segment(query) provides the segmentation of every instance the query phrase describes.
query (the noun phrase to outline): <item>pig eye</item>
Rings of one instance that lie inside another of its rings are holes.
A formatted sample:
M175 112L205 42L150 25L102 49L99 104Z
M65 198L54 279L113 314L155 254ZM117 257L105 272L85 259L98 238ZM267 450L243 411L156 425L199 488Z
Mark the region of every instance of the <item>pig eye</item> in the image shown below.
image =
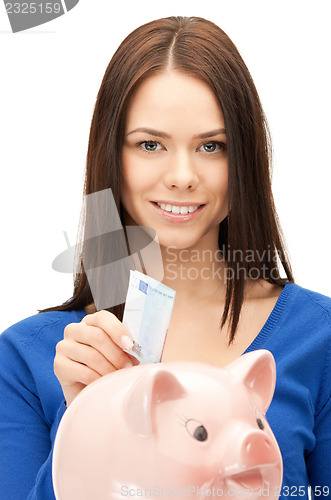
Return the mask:
M196 440L201 441L206 441L208 437L208 435L207 431L203 425L199 425L195 430L193 436Z
M206 428L199 422L193 419L189 419L188 421L187 419L186 426L187 430L191 436L195 439L199 441L206 441L208 437L208 434Z
M265 427L263 421L259 418L258 417L256 421L259 428L259 429L264 430Z

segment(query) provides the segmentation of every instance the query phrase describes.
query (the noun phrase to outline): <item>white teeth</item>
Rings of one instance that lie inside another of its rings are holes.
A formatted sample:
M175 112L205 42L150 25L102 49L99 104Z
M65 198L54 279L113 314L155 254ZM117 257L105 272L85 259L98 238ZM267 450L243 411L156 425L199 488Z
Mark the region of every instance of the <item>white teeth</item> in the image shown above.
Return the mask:
M200 205L190 206L179 206L161 203L157 203L158 206L163 210L174 213L175 214L184 214L191 213L195 211L199 208Z

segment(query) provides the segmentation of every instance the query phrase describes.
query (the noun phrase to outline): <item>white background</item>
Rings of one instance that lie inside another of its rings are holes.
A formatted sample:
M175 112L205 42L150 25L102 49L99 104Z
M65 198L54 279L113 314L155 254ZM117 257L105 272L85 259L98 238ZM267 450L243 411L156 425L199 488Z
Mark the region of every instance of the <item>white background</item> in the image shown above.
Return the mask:
M331 87L330 54L331 38L329 26L328 1L264 0L143 1L80 0L79 4L67 14L45 25L20 33L12 34L2 1L0 7L0 141L1 188L0 205L1 227L0 263L1 267L1 297L0 330L42 308L61 303L72 295L72 276L53 272L51 265L54 258L67 247L62 231L67 231L71 245L75 241L82 197L84 167L90 122L97 92L107 64L122 39L137 26L154 19L172 15L202 16L218 24L236 44L253 76L269 121L274 145L274 164L273 185L276 204L289 249L296 281L301 285L331 296L330 247L330 172L331 168L330 151L330 91Z

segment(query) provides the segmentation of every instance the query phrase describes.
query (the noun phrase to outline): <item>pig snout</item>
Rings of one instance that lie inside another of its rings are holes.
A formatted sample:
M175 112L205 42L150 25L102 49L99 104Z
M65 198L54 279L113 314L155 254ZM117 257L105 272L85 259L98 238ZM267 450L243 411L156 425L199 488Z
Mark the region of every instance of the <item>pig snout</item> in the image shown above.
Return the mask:
M271 437L263 430L246 429L244 432L242 428L237 428L233 435L229 434L230 442L232 436L232 443L228 443L226 452L222 454L227 463L220 472L219 480L225 481L228 487L233 486L239 489L248 489L256 492L266 484L273 475L274 467L280 466L280 457L277 446ZM237 447L233 444L237 441Z
M277 449L272 440L264 433L260 431L252 431L243 441L241 448L241 463L245 468L249 468L266 465L276 465L279 459Z
M253 500L260 498L260 493L267 485L272 484L276 477L275 468L281 467L279 460L279 455L277 447L270 437L262 431L252 431L247 433L239 447L237 458L233 455L230 459L234 465L225 468L223 478L224 483L229 490L237 492L236 498L241 496L243 492L249 491Z

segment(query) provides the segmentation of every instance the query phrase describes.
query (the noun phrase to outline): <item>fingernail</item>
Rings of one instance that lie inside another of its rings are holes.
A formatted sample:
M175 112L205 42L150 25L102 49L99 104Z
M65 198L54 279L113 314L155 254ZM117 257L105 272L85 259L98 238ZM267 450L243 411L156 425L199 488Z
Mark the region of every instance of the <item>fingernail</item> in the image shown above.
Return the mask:
M133 347L133 342L131 338L125 335L123 335L120 340L121 340L121 344L124 349L131 350Z
M133 365L130 361L128 362L124 365L124 368L128 368L133 367Z

